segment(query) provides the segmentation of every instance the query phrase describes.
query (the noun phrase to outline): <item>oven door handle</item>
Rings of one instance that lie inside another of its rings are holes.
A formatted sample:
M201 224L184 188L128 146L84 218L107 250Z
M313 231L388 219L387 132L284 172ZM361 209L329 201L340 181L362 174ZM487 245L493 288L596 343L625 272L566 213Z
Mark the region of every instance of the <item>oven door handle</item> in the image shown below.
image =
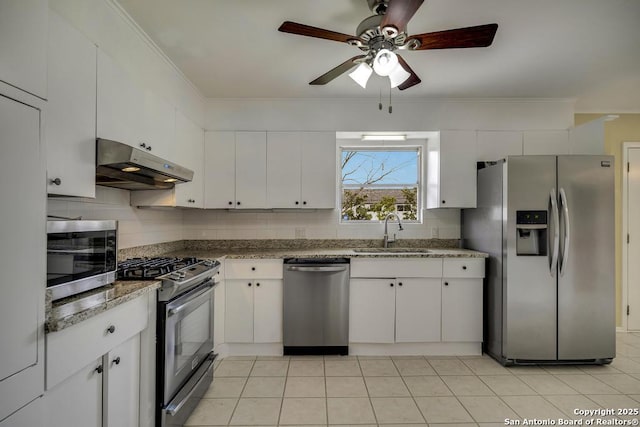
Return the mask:
M208 358L210 364L201 376L199 380L193 386L189 391L179 402L175 404L172 401L165 409L165 413L171 416L175 416L189 399L192 397L193 393L197 390L200 385L206 378L206 374L213 368L216 355L211 354ZM196 372L194 375L198 373Z
M217 283L211 279L206 287L201 292L194 296L188 301L175 308L169 309L167 315L171 317L180 313L195 305L200 305L204 300L209 299L209 294L211 290Z

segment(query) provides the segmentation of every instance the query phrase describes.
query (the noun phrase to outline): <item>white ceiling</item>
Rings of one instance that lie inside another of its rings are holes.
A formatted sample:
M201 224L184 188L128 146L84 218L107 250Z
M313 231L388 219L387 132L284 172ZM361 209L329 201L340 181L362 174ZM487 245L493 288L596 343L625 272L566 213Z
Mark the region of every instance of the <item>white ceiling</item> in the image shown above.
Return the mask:
M499 26L493 45L487 48L405 52L403 56L422 80L421 84L395 95L401 97L474 98L577 98L577 111L612 112L640 112L640 0L426 0L408 25L409 34L414 34L496 22ZM388 81L378 77L372 78L366 90L362 89L345 74L325 86L309 86L308 82L360 52L357 48L341 43L277 32L277 28L285 19L352 35L360 21L371 14L365 0L117 0L121 5L206 97L221 98L377 97L381 87L388 96Z

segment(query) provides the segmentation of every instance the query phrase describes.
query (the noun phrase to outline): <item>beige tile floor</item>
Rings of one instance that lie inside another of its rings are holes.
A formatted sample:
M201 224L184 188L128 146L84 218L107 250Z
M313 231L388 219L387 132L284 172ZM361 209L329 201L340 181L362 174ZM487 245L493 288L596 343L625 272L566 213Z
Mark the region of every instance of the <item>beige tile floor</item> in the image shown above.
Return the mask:
M442 424L447 427L504 425L505 419L521 420L525 418L577 420L581 418L599 418L574 415L574 409L640 408L640 334L618 333L617 338L617 357L610 366L534 366L505 368L487 356L467 357L340 357L336 356L280 357L230 357L221 361L214 371L214 381L206 395L187 422L187 426L331 426L335 425L386 426L438 426ZM614 418L625 420L639 418L619 415Z

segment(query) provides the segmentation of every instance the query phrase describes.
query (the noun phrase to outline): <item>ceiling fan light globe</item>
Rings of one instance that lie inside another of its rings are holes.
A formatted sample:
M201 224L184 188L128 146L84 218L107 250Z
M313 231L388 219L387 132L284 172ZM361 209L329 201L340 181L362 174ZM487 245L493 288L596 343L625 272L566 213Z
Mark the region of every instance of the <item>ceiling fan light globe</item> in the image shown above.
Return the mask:
M367 83L370 77L373 72L373 70L369 65L365 63L361 63L354 71L349 74L349 77L353 80L363 88L366 88Z
M405 70L402 66L397 66L393 72L389 75L390 83L391 88L394 88L405 82L411 75L410 73Z
M387 49L382 49L377 53L373 63L373 68L376 73L381 76L389 76L397 67L399 62L396 54L391 51Z

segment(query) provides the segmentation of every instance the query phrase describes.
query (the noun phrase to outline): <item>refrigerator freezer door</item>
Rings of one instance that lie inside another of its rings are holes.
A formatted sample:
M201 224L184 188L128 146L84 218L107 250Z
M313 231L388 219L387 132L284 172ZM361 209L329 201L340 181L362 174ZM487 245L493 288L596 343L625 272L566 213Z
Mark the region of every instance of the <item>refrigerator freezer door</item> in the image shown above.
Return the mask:
M615 329L614 210L614 171L613 156L558 156L558 191L566 197L560 198L561 238L558 285L558 359L563 360L604 359L615 357ZM568 230L570 237L565 239Z
M507 242L505 270L506 276L504 295L503 358L525 360L556 360L556 326L557 290L555 272L551 270L548 256L518 256L516 250L516 211L549 210L548 217L551 223L552 211L549 196L556 188L556 156L518 156L507 159L507 219L505 233ZM553 224L549 223L550 234L546 240L552 246L547 248L547 255L553 250Z

